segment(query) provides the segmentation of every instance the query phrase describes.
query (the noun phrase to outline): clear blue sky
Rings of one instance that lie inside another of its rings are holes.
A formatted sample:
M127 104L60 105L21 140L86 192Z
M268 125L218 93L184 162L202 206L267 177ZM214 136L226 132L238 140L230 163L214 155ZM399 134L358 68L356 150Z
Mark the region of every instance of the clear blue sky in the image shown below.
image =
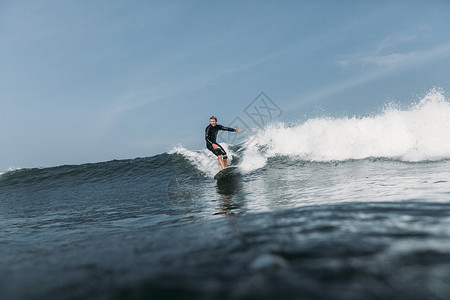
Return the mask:
M143 1L82 0L0 1L0 96L1 106L0 129L0 171L12 167L28 167L51 166L150 156L167 151L179 143L192 150L204 148L203 133L211 114L217 115L221 124L229 124L263 90L284 111L279 121L294 122L320 114L337 116L374 114L392 100L405 105L417 100L435 86L450 92L450 1Z

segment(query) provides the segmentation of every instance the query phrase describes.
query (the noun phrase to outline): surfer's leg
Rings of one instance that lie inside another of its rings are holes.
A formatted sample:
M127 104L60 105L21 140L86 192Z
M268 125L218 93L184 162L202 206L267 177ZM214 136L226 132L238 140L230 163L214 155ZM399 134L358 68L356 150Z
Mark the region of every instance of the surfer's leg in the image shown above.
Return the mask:
M222 169L224 169L223 155L222 148L217 147L215 150L212 146L213 145L208 144L207 147L210 151L214 153L218 158L219 163Z
M226 152L220 144L217 144L218 148L216 150L220 151L220 155L221 159L223 162L223 164L221 163L222 168L226 168L227 166L227 154Z
M224 166L224 161L222 155L219 155L218 158L219 164L220 164L222 169L223 169L227 166L225 164Z

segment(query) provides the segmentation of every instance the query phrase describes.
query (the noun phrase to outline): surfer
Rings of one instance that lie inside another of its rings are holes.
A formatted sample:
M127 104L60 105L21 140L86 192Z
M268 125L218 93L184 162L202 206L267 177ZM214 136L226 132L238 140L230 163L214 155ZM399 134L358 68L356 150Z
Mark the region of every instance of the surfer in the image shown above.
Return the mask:
M241 129L236 129L227 127L217 124L217 119L215 116L211 116L209 120L210 120L210 125L206 126L205 133L206 147L215 154L218 158L219 163L222 169L227 168L227 154L223 148L216 141L217 135L219 130L231 131L236 132L241 132Z

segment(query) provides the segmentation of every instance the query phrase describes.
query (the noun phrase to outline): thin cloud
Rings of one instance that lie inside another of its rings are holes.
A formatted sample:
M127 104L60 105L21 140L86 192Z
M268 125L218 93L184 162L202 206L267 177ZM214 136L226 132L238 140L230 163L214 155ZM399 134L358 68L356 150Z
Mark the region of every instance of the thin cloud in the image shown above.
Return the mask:
M299 104L302 105L320 100L324 98L330 97L347 89L355 87L366 83L392 74L396 72L403 71L446 58L450 56L450 42L432 48L420 51L414 51L402 53L394 53L383 55L362 57L364 55L358 55L358 60L362 61L370 62L375 67L355 77L350 78L341 82L324 87L319 90L315 90L305 95L301 96L301 99L306 99ZM347 62L340 62L340 64L350 64Z
M363 58L362 60L365 65L374 65L377 67L387 67L391 68L397 66L399 66L409 61L413 61L418 58L419 53L415 52L411 52L407 53L393 53L385 55L372 56Z
M420 58L424 51L406 51L403 49L417 47L413 43L419 43L424 44L423 40L428 36L431 29L429 26L422 26L412 32L400 32L392 34L386 37L373 45L367 51L343 55L342 58L337 61L337 65L343 68L358 67L364 70L364 69L376 67L387 67L391 68L406 62L413 61Z

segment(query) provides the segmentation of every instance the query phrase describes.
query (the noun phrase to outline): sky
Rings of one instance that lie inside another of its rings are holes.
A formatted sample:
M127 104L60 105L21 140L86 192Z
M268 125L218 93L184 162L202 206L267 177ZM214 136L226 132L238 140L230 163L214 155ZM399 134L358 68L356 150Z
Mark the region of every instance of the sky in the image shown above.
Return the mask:
M447 95L450 91L450 1L443 0L417 1L325 1L152 1L76 0L16 1L0 0L0 169L44 167L146 157L166 152L178 145L194 150L204 149L204 131L211 115L217 115L220 124L228 125L238 118L252 128L246 109L257 102L262 91L280 110L276 121L292 124L319 116L364 116L378 112L389 103L408 105L417 101L433 88L440 88Z

